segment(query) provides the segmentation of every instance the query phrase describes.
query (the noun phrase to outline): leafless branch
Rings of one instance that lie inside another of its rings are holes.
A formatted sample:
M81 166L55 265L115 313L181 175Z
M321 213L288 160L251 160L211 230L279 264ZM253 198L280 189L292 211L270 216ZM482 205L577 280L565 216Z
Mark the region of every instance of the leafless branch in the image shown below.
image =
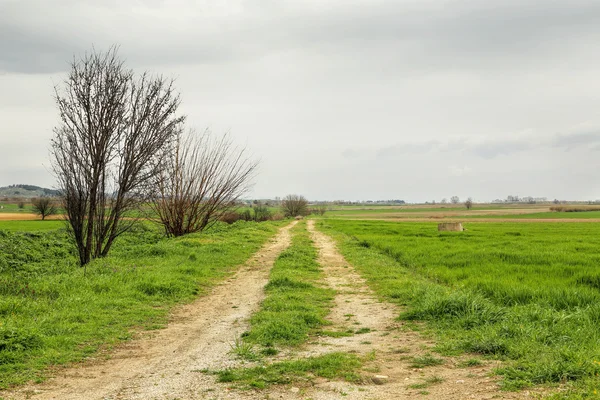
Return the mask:
M203 134L197 134L193 131L185 133L180 130L172 152L168 157L161 170L155 177L153 184L154 189L150 204L168 236L179 236L189 233L201 231L209 226L237 205L237 201L249 188L259 163L250 159L245 149L234 146L229 136L216 137L206 130Z
M184 118L176 115L180 100L173 87L173 82L160 76L153 77L145 73L137 79L131 70L125 68L117 53L117 46L104 53L93 52L72 62L70 74L62 86L55 88L55 99L62 123L56 128L51 144L52 165L63 197L63 204L73 237L77 246L81 265L85 265L93 258L104 256L108 253L115 239L132 225L132 220L123 218L145 199L142 195L158 172L162 160Z

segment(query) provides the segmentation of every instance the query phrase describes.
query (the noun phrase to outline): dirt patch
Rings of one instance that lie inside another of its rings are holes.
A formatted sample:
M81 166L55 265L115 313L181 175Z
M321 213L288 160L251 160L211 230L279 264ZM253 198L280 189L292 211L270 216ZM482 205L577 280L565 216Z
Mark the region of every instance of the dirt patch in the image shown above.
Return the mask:
M328 318L333 324L326 329L342 332L353 331L351 336L338 338L322 337L298 355L305 356L316 355L336 351L355 353L372 360L367 361L363 373L366 380L360 384L321 380L313 386L303 388L295 394L291 392L294 388L280 388L268 394L283 398L340 399L412 399L417 398L444 399L488 399L495 398L512 399L533 398L529 392L516 393L500 392L496 378L490 376L495 363L487 362L483 365L461 369L458 364L466 358L445 358L430 352L434 344L408 328L404 323L396 320L400 310L394 305L379 301L363 279L346 261L336 248L332 239L314 229L314 221L309 221L308 226L319 252L319 261L326 276L325 282L338 292L335 301L335 306ZM427 357L438 359L441 365L418 368L411 365L415 357Z
M41 220L40 216L36 214L26 213L4 213L0 212L0 221L9 221L32 220ZM65 217L61 215L52 215L47 217L46 216L46 220L59 220Z
M108 360L90 360L78 366L71 366L58 371L55 377L42 384L21 387L9 392L0 392L0 396L9 399L58 399L62 400L99 399L105 400L132 399L178 399L223 398L227 393L225 386L216 384L214 376L199 372L204 369L216 370L226 368L236 363L229 354L232 345L248 327L247 320L258 307L264 296L263 290L276 257L290 244L290 229L296 221L280 230L277 236L252 257L234 276L214 288L210 294L190 304L180 307L173 313L168 327L142 339L131 341L111 353Z

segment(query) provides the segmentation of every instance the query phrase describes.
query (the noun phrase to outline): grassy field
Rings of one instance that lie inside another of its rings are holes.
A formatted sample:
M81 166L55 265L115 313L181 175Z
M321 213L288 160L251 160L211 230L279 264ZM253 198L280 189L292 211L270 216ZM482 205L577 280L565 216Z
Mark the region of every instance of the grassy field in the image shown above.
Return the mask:
M52 223L3 222L0 231L0 388L27 381L43 379L45 367L76 361L97 351L100 346L109 345L131 338L133 328L152 329L162 326L169 309L174 304L192 300L216 282L228 275L255 252L276 230L282 223L237 223L229 226L220 224L204 234L196 234L177 239L164 239L156 230L141 225L139 229L120 238L109 257L92 262L85 271L77 266L76 255L67 240L66 230L38 231L34 229ZM6 227L23 227L30 232L10 232Z
M501 205L477 204L469 211L463 206L450 205L442 206L402 206L356 207L351 206L334 208L325 214L325 218L332 219L345 219L402 220L409 220L448 219L452 220L473 219L477 218L482 219L578 219L600 219L600 211L569 212L554 212L550 210L551 206L547 205L526 205Z
M23 203L23 208L19 208L18 204L16 203L8 203L0 202L0 206L3 208L0 208L0 213L33 213L33 210L31 202L27 201Z
M486 216L486 218L494 218L529 219L600 219L600 211L586 211L584 212L543 212L522 214L504 215L500 214ZM467 215L462 218L476 218L482 216L475 216Z
M12 221L4 221L0 220L0 231L17 232L31 232L42 231L57 230L65 227L65 222L60 220L49 220L43 221L39 220L31 221L27 220L19 221L20 220Z
M555 398L591 398L600 387L600 254L600 226L596 224L574 223L569 224L551 223L536 224L488 223L467 224L467 232L437 232L436 225L431 223L399 223L380 221L323 220L319 222L320 229L333 235L339 242L341 251L368 281L370 285L383 299L405 306L406 311L399 317L405 320L427 321L425 326L438 338L438 351L445 354L467 352L507 361L497 372L503 376L503 386L509 390L540 384L563 384L568 390Z

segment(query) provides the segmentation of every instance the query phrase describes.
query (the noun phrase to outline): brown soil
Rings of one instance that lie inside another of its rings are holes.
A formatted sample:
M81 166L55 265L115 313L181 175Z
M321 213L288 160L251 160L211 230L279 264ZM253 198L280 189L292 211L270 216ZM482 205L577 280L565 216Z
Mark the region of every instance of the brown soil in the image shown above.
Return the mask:
M40 216L36 214L26 213L0 213L0 221L7 221L30 220L41 220ZM46 217L46 220L54 220L63 219L63 215L53 215Z
M290 243L290 229L296 221L280 230L276 238L266 245L231 278L214 288L210 294L188 305L182 306L175 311L166 329L155 332L152 336L133 341L122 346L111 354L108 360L87 361L81 365L68 367L58 370L55 377L42 384L21 387L9 392L0 392L0 398L20 400L31 398L37 400L58 399L62 400L175 399L219 398L228 391L221 385L216 385L214 376L201 373L201 369L223 369L236 363L229 353L233 344L248 327L247 320L258 307L264 295L263 288L267 282L269 272L276 258Z

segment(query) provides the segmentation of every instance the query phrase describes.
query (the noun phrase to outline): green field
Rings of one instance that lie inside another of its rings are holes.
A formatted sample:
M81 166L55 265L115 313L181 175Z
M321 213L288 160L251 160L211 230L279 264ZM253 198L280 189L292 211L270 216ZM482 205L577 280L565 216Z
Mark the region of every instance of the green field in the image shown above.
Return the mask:
M0 220L0 231L19 232L27 232L44 231L55 230L60 229L65 227L65 222L60 220L47 220L43 221L39 220L33 221L29 220L3 221Z
M600 211L586 211L584 212L545 212L526 214L500 215L488 215L484 218L497 218L501 219L505 218L516 219L600 219ZM463 216L460 218L480 218L483 216L470 216Z
M20 208L17 203L0 203L1 208L0 209L0 213L20 213L29 214L33 213L33 208L30 202L24 202L23 206L24 207Z
M42 379L47 366L75 361L94 353L100 346L130 339L132 326L153 329L162 326L171 306L184 301L190 301L212 285L226 276L247 259L275 232L280 223L238 223L230 225L219 224L207 232L176 239L164 239L157 229L142 225L136 230L120 238L109 257L93 261L85 270L79 267L65 230L52 230L44 232L8 232L5 226L32 228L24 222L3 222L0 232L0 388L34 379Z
M356 221L326 220L320 222L320 228L337 238L342 252L383 299L406 307L400 318L405 320L426 321L426 326L438 340L438 351L447 354L467 352L507 361L497 372L504 377L503 386L509 390L539 384L563 384L579 393L568 398L582 398L600 388L597 376L600 370L600 225L581 223L562 224L558 223L522 224L500 223L470 223L466 232L437 232L436 225L431 223L399 223L380 221Z
M325 218L334 219L373 219L390 220L413 219L447 219L456 220L477 218L484 219L600 219L600 211L568 212L556 212L550 211L550 205L525 204L511 205L477 204L469 211L463 205L427 206L373 206L369 207L349 206L341 206L333 207L325 214Z

